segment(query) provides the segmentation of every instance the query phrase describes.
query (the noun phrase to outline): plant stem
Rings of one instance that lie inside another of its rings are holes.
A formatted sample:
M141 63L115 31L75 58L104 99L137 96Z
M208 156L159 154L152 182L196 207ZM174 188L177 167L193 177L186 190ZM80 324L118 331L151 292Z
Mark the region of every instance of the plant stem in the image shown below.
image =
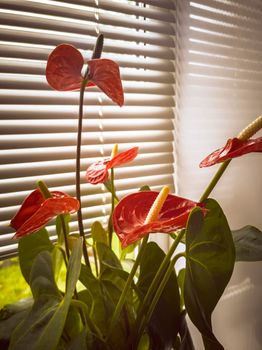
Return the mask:
M229 159L221 164L218 170L215 174L208 186L202 195L199 201L200 202L202 202L207 199L210 194L216 185L223 174L227 167L231 161L231 159Z
M68 244L67 235L65 219L63 215L59 215L59 218L61 222L62 227L62 231L64 239L66 254L68 260L69 262L70 254L69 248Z
M85 264L90 267L90 263L87 251L87 247L85 239L84 229L83 224L81 198L81 190L80 185L81 181L80 179L81 163L80 165L81 159L81 152L82 130L83 112L83 108L84 96L85 88L88 82L88 66L87 68L82 81L80 90L79 107L78 129L77 134L77 139L76 162L76 196L80 204L80 207L77 213L78 223L80 236L83 238L83 252ZM100 58L102 52L103 46L103 36L104 35L100 34L97 39L95 46L93 50L92 59Z
M109 237L109 246L111 249L112 244L113 228L112 219L112 215L114 210L115 204L114 199L115 201L115 195L114 178L114 170L115 169L111 168L111 174L110 178L111 184L111 214L109 219L110 221L108 226L109 232L108 231Z
M135 323L134 328L134 332L131 339L136 338L136 334L138 331L143 318L145 313L146 308L149 306L152 300L155 290L159 284L161 279L165 276L164 274L172 256L179 243L185 232L185 230L181 230L177 236L168 252L162 262L149 288L143 300L143 302L138 310L138 314Z
M80 91L79 108L78 126L77 139L76 162L76 196L78 200L80 205L79 209L77 213L78 223L80 236L83 238L83 254L85 262L86 265L90 267L90 263L87 251L87 247L85 239L85 235L84 231L82 214L81 193L80 182L81 182L80 178L81 164L80 166L81 158L81 150L82 132L83 110L83 105L85 88L87 83L87 78L84 78L82 82Z
M113 314L109 328L107 336L107 340L110 335L116 323L121 312L127 296L127 294L133 281L136 272L141 260L145 250L149 236L147 235L143 240L138 254L130 273L124 287Z

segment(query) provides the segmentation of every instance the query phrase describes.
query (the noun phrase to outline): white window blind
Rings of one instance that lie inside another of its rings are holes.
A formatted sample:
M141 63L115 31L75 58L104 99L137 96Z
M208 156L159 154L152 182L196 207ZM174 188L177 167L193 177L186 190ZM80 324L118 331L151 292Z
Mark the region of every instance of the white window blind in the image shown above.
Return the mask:
M97 35L102 32L106 38L102 57L112 59L119 63L125 94L125 105L121 108L112 104L110 100L96 88L87 89L85 96L83 144L82 149L82 181L81 186L84 222L86 230L94 220L105 220L110 208L110 197L103 186L86 184L84 177L87 166L100 157L110 155L114 143L119 143L120 152L137 145L140 149L139 155L134 162L116 170L116 187L120 197L146 183L154 189L159 189L164 183L173 187L173 140L174 76L174 2L166 0L129 1L97 0L54 1L50 0L1 0L0 5L0 105L0 257L8 257L16 252L16 244L11 239L14 231L8 226L11 218L16 212L25 196L33 190L37 180L44 180L50 189L63 191L71 195L75 195L75 158L79 92L54 92L48 85L45 78L45 68L48 55L59 43L69 43L80 49L85 59L90 58ZM77 230L76 216L72 217L71 230ZM53 224L49 227L50 235L54 234Z
M178 194L198 200L214 174L219 166L199 169L198 165L205 156L225 144L227 139L235 136L250 122L262 113L262 2L254 0L197 0L193 1L178 0L176 5L177 17L177 42L176 61L177 65L176 104L177 108L176 133L176 173ZM213 316L213 322L216 336L220 339L227 350L261 349L261 337L258 330L261 329L261 262L256 263L237 263L230 283L218 305ZM218 200L227 216L231 229L238 229L250 223L262 230L261 202L262 194L262 169L261 154L254 153L233 160L211 195ZM195 340L196 349L203 350L202 341ZM261 131L257 136L261 136Z

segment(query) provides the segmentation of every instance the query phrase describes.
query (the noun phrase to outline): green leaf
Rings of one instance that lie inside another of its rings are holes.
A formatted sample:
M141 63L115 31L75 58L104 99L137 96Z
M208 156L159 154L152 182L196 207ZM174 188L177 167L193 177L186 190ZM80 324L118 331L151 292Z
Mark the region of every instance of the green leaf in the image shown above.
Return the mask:
M61 250L62 249L63 249L60 245L60 248L58 245L54 245L54 247L52 253L52 259L54 271L55 279L56 283L59 280L61 269L63 265L64 259L63 254Z
M58 290L54 280L51 256L49 252L45 251L39 253L34 262L31 271L30 284L35 301L33 306L27 316L19 325L12 334L10 346L10 350L25 350L23 349L31 350L38 349L37 345L38 339L44 331L46 326L54 314L59 305L62 297Z
M81 269L81 265L82 251L83 242L82 238L79 238L74 245L69 261L67 274L66 293L64 299L70 303L72 297L74 292L77 281L78 281Z
M10 348L16 350L22 349L33 350L35 349L40 350L56 350L66 321L69 308L71 301L79 275L81 266L82 246L82 241L81 237L75 245L69 260L66 292L63 299L60 294L55 283L51 257L49 253L45 251L40 253L35 260L32 269L30 279L30 284L35 302L30 312L25 320L17 328L12 337Z
M151 191L150 187L148 185L144 185L140 187L139 192L142 192Z
M108 329L114 306L112 301L104 287L101 281L94 277L90 269L82 264L80 276L80 280L87 289L78 293L79 299L80 300L85 303L90 311L90 317L95 324L100 329L103 334L106 334Z
M69 308L65 324L63 332L65 334L72 340L78 338L83 329L83 325L79 311L79 308L71 304Z
M99 259L100 263L100 273L102 274L104 270L108 267L113 268L122 269L121 263L113 251L106 245L102 243L98 242L96 246Z
M109 305L112 305L112 312L113 312L119 299L128 277L128 273L123 270L121 264L119 260L112 250L107 246L101 243L97 243L97 248L100 264L100 275L101 287L103 290L103 294L106 295L108 300L110 300ZM130 290L127 297L127 303L125 304L117 325L114 330L111 332L109 341L111 348L116 349L123 349L125 346L125 342L127 337L130 332L130 326L134 321L134 312L132 308L133 304L132 299L132 291Z
M170 348L175 341L179 329L180 309L180 301L179 290L175 272L173 272L164 289L149 323L149 330L150 338L153 340L154 348L160 349L165 348ZM140 265L140 273L138 283L138 287L144 295L145 295L155 275L165 256L165 254L159 246L154 242L148 243Z
M14 304L10 304L5 306L4 308L0 310L0 349L8 349L9 344L11 336L13 332L18 325L26 316L30 310L33 302L32 298L24 299Z
M76 337L70 342L66 348L66 350L77 350L75 349L82 350L87 350L91 348L87 348L87 338L88 334L86 326L78 335L77 337Z
M106 231L103 227L100 222L96 221L92 224L91 229L91 234L94 243L102 243L106 245L108 245L107 235Z
M186 316L186 312L185 311L181 313L181 319L179 331L181 342L179 348L179 350L195 350L195 349L190 333L189 328L188 328L185 316Z
M235 251L231 232L224 214L222 210L216 201L210 199L206 201L207 214L204 219L203 213L199 208L195 208L191 213L188 222L186 232L186 270L184 292L184 296L186 309L192 321L202 334L205 349L212 350L219 350L224 349L213 334L211 322L211 315L225 288L231 276L234 267L235 257Z
M232 231L233 238L236 250L236 261L262 261L262 232L258 229L249 225L237 230Z
M39 253L43 251L47 251L51 252L54 247L52 243L49 238L48 232L44 228L33 234L24 237L19 240L18 246L19 260L21 271L28 284L29 282L31 269L33 264L34 260Z

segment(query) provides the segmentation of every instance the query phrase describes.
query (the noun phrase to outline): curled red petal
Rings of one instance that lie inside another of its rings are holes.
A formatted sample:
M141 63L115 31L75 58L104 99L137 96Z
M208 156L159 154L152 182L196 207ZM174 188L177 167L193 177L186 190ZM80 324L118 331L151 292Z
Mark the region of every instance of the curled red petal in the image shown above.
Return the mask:
M46 78L50 86L56 90L61 91L69 91L79 89L81 86L82 79L81 72L84 62L83 56L74 46L67 44L61 44L55 48L49 56L46 69Z
M108 171L107 164L109 163L110 159L111 158L106 158L106 159L98 161L94 163L89 166L86 172L86 181L92 184L104 183L108 178Z
M111 99L120 106L122 106L124 102L124 96L123 91L118 64L111 60L107 59L94 59L87 62L89 67L88 78L97 86Z
M225 146L213 152L209 155L200 163L199 167L207 167L219 163L223 162L229 159L235 158L251 152L262 152L262 137L256 139L240 140L236 138L230 139L227 142Z
M128 195L119 202L113 213L113 221L114 229L118 236L123 247L126 247L150 233L155 233L159 232L168 233L173 232L178 229L185 227L189 215L192 209L197 206L201 206L203 205L174 195L168 195L168 196L160 212L157 220L148 224L144 224L148 213L155 200L159 193L154 191L149 191L147 192L140 192Z
M38 189L36 189L27 196L16 214L11 220L10 225L16 230L29 218L39 209L44 201L44 197L42 195L41 191Z
M66 196L61 198L49 198L44 201L39 209L27 220L20 226L16 233L14 237L15 239L20 238L27 235L35 232L44 227L46 223L55 217L61 214L74 213L79 209L79 204L78 200L70 196Z
M122 165L131 161L137 156L138 152L138 147L135 147L128 150L122 152L118 154L110 160L106 167L109 169L118 166Z

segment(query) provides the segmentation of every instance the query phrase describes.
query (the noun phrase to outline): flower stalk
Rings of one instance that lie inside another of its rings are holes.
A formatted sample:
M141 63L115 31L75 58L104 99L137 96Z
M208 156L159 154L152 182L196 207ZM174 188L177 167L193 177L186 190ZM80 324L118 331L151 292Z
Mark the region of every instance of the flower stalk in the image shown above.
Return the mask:
M78 223L80 236L83 237L83 252L85 264L90 267L90 263L87 250L87 245L86 245L84 229L83 222L81 199L81 190L80 185L81 181L80 177L81 165L81 154L82 134L83 112L84 96L85 88L88 82L88 66L87 68L82 81L80 90L79 107L78 127L77 138L76 162L76 196L80 204L80 207L77 213ZM102 52L103 44L103 35L99 35L93 52L92 58L100 58Z
M111 168L110 172L110 176L111 198L111 214L109 219L108 232L108 236L109 246L111 249L112 243L113 229L112 218L112 214L114 210L115 205L115 201L116 193L115 195L114 176L114 168ZM115 144L112 150L110 159L111 158L112 159L117 155L118 149L118 144Z

